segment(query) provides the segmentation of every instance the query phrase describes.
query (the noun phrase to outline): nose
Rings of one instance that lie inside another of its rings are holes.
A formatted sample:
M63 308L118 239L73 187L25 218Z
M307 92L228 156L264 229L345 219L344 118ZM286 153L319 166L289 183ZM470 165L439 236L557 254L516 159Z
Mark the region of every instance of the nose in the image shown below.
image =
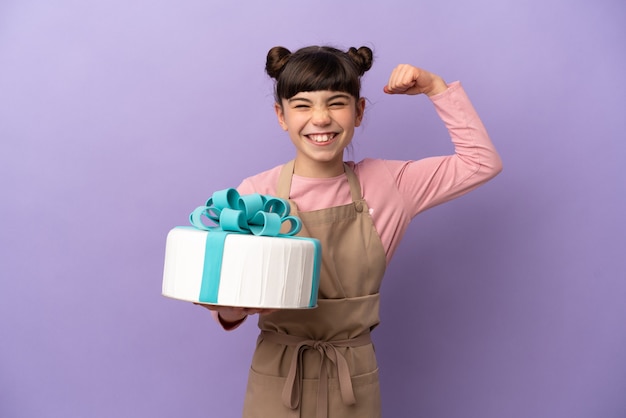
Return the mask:
M327 108L314 108L313 111L311 120L314 125L319 126L324 126L330 124L330 116Z

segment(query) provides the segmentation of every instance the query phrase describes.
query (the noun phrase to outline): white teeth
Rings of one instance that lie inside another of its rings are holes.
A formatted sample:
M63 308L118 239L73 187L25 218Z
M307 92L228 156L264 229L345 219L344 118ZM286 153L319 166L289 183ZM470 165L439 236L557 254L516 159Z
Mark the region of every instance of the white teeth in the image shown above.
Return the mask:
M334 134L317 134L315 135L309 135L309 138L315 142L320 143L327 142L331 140L334 136Z

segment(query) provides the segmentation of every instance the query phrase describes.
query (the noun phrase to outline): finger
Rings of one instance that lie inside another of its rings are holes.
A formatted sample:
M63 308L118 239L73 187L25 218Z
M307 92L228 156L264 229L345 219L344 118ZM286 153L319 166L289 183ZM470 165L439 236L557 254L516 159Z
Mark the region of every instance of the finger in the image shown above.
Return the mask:
M267 314L272 313L278 311L277 309L261 308L251 308L246 310L249 315L256 314Z
M401 94L405 93L415 86L415 82L410 82L412 83L397 83L389 84L383 88L383 91L388 94Z
M411 65L406 64L402 64L393 69L388 82L384 89L385 92L389 94L401 94L406 92L416 86L416 82L419 72L417 68Z
M218 307L213 305L203 304L204 303L193 302L194 305L205 308L211 310L218 310Z

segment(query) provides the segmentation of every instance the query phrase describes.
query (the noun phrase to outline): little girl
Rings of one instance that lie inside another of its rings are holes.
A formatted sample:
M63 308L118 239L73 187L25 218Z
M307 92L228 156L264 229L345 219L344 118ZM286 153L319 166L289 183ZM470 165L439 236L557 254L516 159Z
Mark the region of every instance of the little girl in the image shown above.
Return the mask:
M260 333L250 369L243 416L263 418L298 417L364 418L381 416L378 368L369 332L379 324L379 290L386 267L413 217L427 209L457 197L483 184L501 171L501 161L459 81L447 85L441 77L411 65L401 64L393 70L384 89L387 94L428 95L449 132L456 152L452 155L412 161L368 159L359 162L343 161L343 155L364 115L365 101L360 95L360 78L372 65L372 52L368 47L351 48L346 52L330 47L311 46L292 53L283 47L272 47L267 56L266 73L275 80L275 109L279 124L287 133L295 148L295 157L292 161L244 180L237 190L242 194L259 193L289 199L293 214L301 218L303 225L301 234L320 239L323 251L318 307L310 310L265 310L209 306L217 320L227 330L236 328L248 315L258 313Z

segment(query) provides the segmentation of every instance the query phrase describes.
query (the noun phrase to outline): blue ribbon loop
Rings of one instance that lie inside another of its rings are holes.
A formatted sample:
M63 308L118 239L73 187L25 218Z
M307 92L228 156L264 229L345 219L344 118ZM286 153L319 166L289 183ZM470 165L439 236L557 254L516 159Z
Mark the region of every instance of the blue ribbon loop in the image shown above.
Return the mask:
M226 238L229 233L252 234L258 236L284 237L296 235L302 228L301 220L294 216L290 216L290 206L288 201L275 197L258 194L240 195L236 189L231 188L215 192L205 205L197 208L189 216L191 225L198 229L208 231L206 242L203 276L200 290L199 301L207 303L217 303L221 270L222 258ZM280 231L284 223L290 224L287 232L281 233ZM205 220L211 221L215 225L206 225Z
M211 231L219 230L238 233L249 233L260 236L294 236L301 230L302 225L300 219L293 216L289 216L290 208L288 201L275 197L258 194L241 195L233 188L215 192L205 205L197 208L190 214L190 223L195 227L202 230ZM282 234L280 230L284 223L290 223L290 229ZM207 219L215 224L214 226L207 225L203 220Z

